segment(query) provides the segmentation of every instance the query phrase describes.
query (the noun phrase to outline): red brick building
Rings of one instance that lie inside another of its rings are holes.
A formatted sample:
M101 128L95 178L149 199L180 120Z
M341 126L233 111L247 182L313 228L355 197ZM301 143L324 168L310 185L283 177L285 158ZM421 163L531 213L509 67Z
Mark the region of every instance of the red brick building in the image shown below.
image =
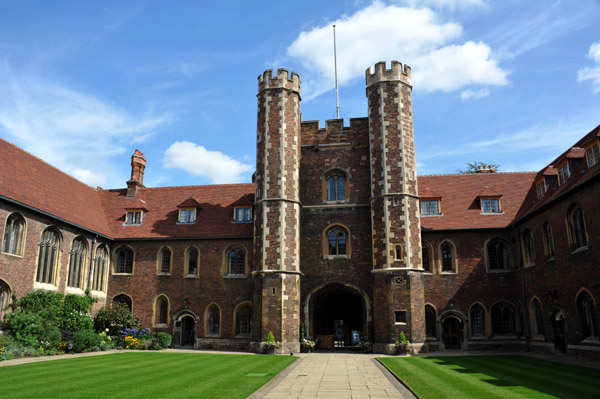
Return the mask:
M330 347L337 326L343 322L347 344L357 334L373 341L375 352L391 351L399 333L403 330L416 352L443 348L563 351L592 357L600 354L598 326L600 292L598 207L600 166L598 126L539 173L498 173L488 166L473 174L416 176L410 68L394 61L388 70L383 62L366 71L368 118L352 119L346 128L341 120L327 121L324 129L316 122L300 120L300 77L283 69L262 73L258 82L257 159L254 183L248 184L146 188L143 183L146 160L139 150L132 155L132 173L126 189L92 189L4 140L0 140L0 320L13 292L19 295L38 289L83 294L87 289L103 303L118 301L126 302L144 325L174 334L174 345L259 350L269 331L282 343L281 352L299 351L301 332Z

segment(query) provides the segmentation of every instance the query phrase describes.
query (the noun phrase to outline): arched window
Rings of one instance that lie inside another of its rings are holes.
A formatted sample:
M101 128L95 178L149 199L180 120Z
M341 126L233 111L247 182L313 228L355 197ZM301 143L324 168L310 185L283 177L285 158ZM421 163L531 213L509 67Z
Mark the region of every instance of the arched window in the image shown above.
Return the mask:
M22 255L25 226L25 220L19 213L13 213L8 217L6 222L3 241L2 252L17 255Z
M543 227L544 239L544 247L546 258L549 259L554 258L554 247L552 229L550 223L546 220Z
M107 269L108 255L108 251L104 245L100 245L96 250L96 255L94 259L94 265L92 289L98 291L104 291L105 287L105 278Z
M229 251L228 256L228 274L235 275L245 275L245 251L241 248L234 248Z
M123 304L128 308L131 313L132 309L132 298L125 294L119 294L113 298L113 304L116 303L121 303Z
M198 265L199 253L198 249L194 247L191 247L187 249L187 271L186 275L189 276L197 276L198 272Z
M73 240L73 241L69 259L69 264L68 287L83 288L84 268L85 262L87 258L87 245L83 238L79 237Z
M165 275L169 275L171 271L171 264L172 254L171 250L167 247L163 247L159 252L159 274Z
M436 338L437 336L436 313L434 308L430 305L425 305L425 315L426 333L426 337L431 338Z
M134 253L130 248L126 247L121 247L117 252L117 256L116 273L132 274L133 269L133 263Z
M531 310L532 334L533 337L544 336L543 321L543 315L542 311L541 304L537 298L532 301Z
M520 337L524 335L525 335L524 327L525 325L524 311L521 303L518 304L517 317L517 324L515 329L516 333L516 335Z
M1 325L7 310L11 295L11 291L10 288L6 282L0 279L0 325Z
M506 303L501 303L493 307L491 314L492 318L492 331L493 335L510 335L514 334L514 314L512 306Z
M155 301L155 307L154 312L155 318L154 325L160 327L166 327L169 323L168 324L169 312L169 302L168 298L164 295L159 295Z
M402 246L400 245L396 245L395 248L395 253L394 255L396 260L402 260L403 258L402 250Z
M488 242L487 246L487 250L489 269L509 269L509 260L508 245L502 240L497 238Z
M214 304L209 307L207 311L207 335L214 336L220 336L220 308Z
M576 250L587 246L587 235L586 231L583 211L581 207L575 205L568 214L568 222L569 236L571 251L575 251Z
M327 201L345 201L347 197L346 192L347 179L346 175L339 172L334 173L330 174L326 177L327 195Z
M476 304L471 307L470 313L471 327L471 337L485 337L485 312L481 305Z
M598 337L598 331L595 306L592 297L587 292L582 291L577 298L577 308L581 327L582 339Z
M251 334L252 314L252 307L249 305L242 305L237 309L235 323L236 321L235 335L247 335Z
M423 268L425 272L431 272L432 268L431 267L431 262L432 258L431 256L432 252L429 244L423 242L422 247L422 262Z
M527 266L534 265L535 263L534 245L533 240L533 235L529 229L525 229L522 236L523 242L523 247L524 265Z
M444 242L440 247L441 256L442 264L442 272L455 272L454 267L454 261L455 263L454 254L454 249L452 245L448 242Z
M347 242L348 234L346 230L341 227L337 226L328 230L326 234L329 247L329 255L337 256L340 255L347 255Z
M36 282L50 284L55 284L55 278L59 255L61 250L59 234L52 229L48 228L42 233L42 237L39 246L38 265L36 277Z

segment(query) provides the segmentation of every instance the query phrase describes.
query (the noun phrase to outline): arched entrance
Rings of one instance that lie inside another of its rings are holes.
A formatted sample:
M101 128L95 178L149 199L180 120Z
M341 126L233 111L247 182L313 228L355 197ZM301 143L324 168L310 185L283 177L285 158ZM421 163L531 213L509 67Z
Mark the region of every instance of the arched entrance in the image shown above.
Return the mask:
M566 331L565 323L566 323L563 311L559 309L556 309L552 317L552 324L554 339L554 348L556 352L565 353L567 352Z
M307 335L312 338L320 340L320 349L333 349L333 338L338 325L342 324L344 347L357 342L359 336L368 336L368 323L370 319L370 300L364 291L353 285L341 283L328 283L314 289L307 297L304 307L304 319Z
M2 326L3 320L5 315L7 311L8 305L10 301L11 293L10 287L8 285L5 281L0 279L0 326Z
M173 341L173 345L182 347L183 346L195 346L196 336L196 324L199 317L190 311L184 311L174 316Z
M456 316L452 315L445 318L442 323L442 341L445 349L460 349L461 347L462 338L464 331L463 323L461 319Z

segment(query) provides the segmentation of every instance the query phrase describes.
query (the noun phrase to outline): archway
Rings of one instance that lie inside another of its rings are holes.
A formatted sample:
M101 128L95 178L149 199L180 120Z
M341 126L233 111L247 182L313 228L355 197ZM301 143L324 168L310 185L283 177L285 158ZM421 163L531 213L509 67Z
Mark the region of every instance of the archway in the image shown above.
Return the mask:
M0 326L2 326L3 320L7 310L11 295L11 290L8 284L4 280L0 279Z
M554 339L554 348L556 352L565 353L567 352L566 331L566 322L563 311L559 309L556 309L552 317L552 324Z
M320 349L333 349L333 338L337 328L341 323L342 327L344 346L354 345L358 341L359 337L368 335L368 323L370 319L370 302L368 296L362 290L352 285L340 283L329 283L316 288L307 297L305 305L305 316L306 334L310 337L320 340Z
M456 316L447 316L442 322L442 341L445 349L460 349L461 347L462 337L464 333L464 325L461 319Z
M181 341L180 346L193 346L194 344L196 323L193 317L189 315L186 315L181 318L181 328L182 332L181 337Z

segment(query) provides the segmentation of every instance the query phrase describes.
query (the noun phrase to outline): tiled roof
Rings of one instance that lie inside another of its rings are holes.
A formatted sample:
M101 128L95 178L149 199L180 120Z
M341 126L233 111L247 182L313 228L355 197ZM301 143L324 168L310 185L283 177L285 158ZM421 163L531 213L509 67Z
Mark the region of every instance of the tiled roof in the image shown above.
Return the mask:
M255 187L251 184L243 184L141 188L133 199L126 197L126 189L106 190L98 191L114 239L161 238L171 237L184 238L213 238L249 236L253 236L253 223L233 223L234 209L233 205L243 197L254 193ZM149 212L145 213L141 225L128 225L124 226L126 210L130 208L132 202L142 200L146 203ZM178 206L186 201L191 196L198 202L198 209L195 223L187 224L178 222Z
M526 172L522 173L485 173L442 175L427 175L418 177L419 192L426 192L428 188L441 196L440 206L441 216L421 216L421 225L424 230L437 229L503 228L508 226L516 216L524 199L531 187L536 174L535 172ZM481 214L480 197L482 192L493 193L493 196L501 196L501 214Z

